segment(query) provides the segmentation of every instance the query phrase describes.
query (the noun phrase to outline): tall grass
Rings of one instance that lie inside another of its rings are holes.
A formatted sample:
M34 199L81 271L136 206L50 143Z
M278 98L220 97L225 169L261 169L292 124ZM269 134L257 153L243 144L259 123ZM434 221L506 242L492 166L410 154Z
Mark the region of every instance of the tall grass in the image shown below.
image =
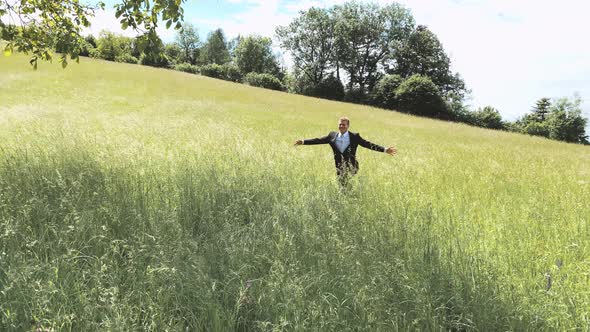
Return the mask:
M46 64L31 72L24 57L0 58L0 309L0 330L30 330L38 327L59 330L218 330L561 330L590 328L589 230L590 208L590 150L585 147L406 116L397 113L273 92L181 73L87 59L64 70ZM328 147L291 147L294 139L324 135L343 113L352 118L351 129L378 143L398 146L397 157L360 150L361 170L345 194L338 187Z

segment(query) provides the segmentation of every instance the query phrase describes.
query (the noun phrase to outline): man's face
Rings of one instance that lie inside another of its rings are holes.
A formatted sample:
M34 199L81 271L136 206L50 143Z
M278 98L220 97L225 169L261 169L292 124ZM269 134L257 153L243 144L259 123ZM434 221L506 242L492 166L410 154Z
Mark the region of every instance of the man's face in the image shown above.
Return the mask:
M347 130L348 132L349 124L348 122L344 120L340 120L339 123L339 129L340 133L344 134Z

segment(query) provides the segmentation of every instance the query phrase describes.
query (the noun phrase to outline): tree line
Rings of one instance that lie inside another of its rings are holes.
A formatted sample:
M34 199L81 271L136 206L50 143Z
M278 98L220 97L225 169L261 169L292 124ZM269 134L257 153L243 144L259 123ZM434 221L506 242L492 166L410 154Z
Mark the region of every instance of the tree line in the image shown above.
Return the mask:
M135 27L148 24L142 35L132 38L102 30L98 37L90 35L76 40L68 38L56 38L53 47L60 54L62 63L67 63L64 54L76 60L80 55L115 61L169 68L250 85L316 97L371 105L416 115L465 123L479 127L512 131L575 143L589 144L585 129L588 120L582 116L580 97L555 99L540 98L530 112L513 122L503 121L498 110L491 106L471 110L464 102L470 92L459 74L452 72L450 60L436 34L424 25L417 25L409 9L397 3L382 6L375 4L352 1L326 8L312 8L300 12L289 24L275 28L275 36L281 49L291 55L294 67L289 71L281 64L280 57L274 53L272 38L255 35L240 36L228 41L221 28L210 32L206 40L201 41L196 27L188 23L177 24L183 13L181 8L159 9L159 13L168 13L164 19L169 27L174 22L179 29L172 43L164 43L155 31L157 20L132 4L142 4L142 0L133 0L118 7L117 16L123 17L122 24ZM8 50L16 49L50 58L51 53L39 52L23 41L40 32L29 25L21 28L0 24L2 38L9 41ZM82 16L83 26L88 21Z

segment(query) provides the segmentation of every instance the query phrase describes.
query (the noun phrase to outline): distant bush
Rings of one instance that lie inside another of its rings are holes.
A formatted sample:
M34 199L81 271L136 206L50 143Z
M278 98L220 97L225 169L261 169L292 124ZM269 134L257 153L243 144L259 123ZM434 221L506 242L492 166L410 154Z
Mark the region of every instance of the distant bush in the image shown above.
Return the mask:
M175 65L182 62L181 57L182 51L178 44L176 43L171 43L164 46L164 52L168 58L170 62L170 63Z
M200 70L201 75L214 78L222 79L224 76L224 71L222 66L217 64L209 64L201 67Z
M523 132L530 135L537 136L542 136L548 138L549 138L550 130L546 123L536 122L530 122L523 128Z
M403 81L402 77L398 75L386 75L379 81L375 87L371 96L372 103L377 106L386 108L387 109L396 109L398 105L398 99L396 93L396 89L400 86Z
M498 110L490 106L486 106L486 107L478 109L478 110L472 113L473 117L474 125L485 128L496 129L504 129L505 127L500 114Z
M130 54L125 53L118 56L115 59L116 62L128 63L132 64L136 64L138 63L138 59Z
M398 109L403 112L423 116L445 119L450 117L447 106L440 93L438 88L428 77L419 75L413 75L403 82L400 85L396 90L396 94L398 101Z
M226 63L221 66L222 68L222 79L227 80L233 82L241 82L242 80L242 74L238 67L234 64Z
M199 67L188 63L182 63L174 66L174 68L175 70L185 72L194 74L198 74L199 72Z
M244 82L249 85L257 87L260 87L273 90L277 90L281 91L285 89L279 79L269 74L257 73L252 72L247 74L244 78Z
M323 79L315 88L313 94L315 96L322 98L334 100L344 100L344 87L342 83L338 78L331 74Z
M344 101L353 103L362 104L368 104L369 102L369 98L370 98L365 91L361 91L358 87L353 87L353 88L346 91L344 97Z
M97 52L95 56L103 59L111 61L115 61L116 58L125 54L130 54L133 47L133 39L121 35L106 31L102 31L96 41L96 45Z
M157 53L143 53L140 58L138 62L142 65L144 65L156 67L169 67L170 63L169 59L168 58L165 54Z
M79 55L82 56L91 56L90 54L92 50L95 50L97 45L96 40L93 35L89 35L84 38L84 42L81 45L81 47Z
M308 96L334 100L340 100L344 99L344 87L339 79L332 74L331 74L318 83L313 82L305 75L301 75L300 77L296 78L289 76L285 76L284 80L286 89L292 92Z

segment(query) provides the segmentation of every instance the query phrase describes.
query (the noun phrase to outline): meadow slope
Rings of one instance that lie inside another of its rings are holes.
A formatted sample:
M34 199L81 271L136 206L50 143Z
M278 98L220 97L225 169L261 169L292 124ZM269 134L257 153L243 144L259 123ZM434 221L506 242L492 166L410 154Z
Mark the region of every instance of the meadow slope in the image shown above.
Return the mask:
M78 331L183 330L301 330L335 331L354 330L590 330L590 151L588 147L409 116L400 113L276 92L174 71L87 59L63 69L57 64L43 63L33 72L25 56L0 57L0 331L20 331L38 327ZM339 193L331 152L327 146L291 146L296 139L322 136L335 129L339 115L351 117L351 130L378 144L397 146L396 157L359 149L360 171L347 194Z

